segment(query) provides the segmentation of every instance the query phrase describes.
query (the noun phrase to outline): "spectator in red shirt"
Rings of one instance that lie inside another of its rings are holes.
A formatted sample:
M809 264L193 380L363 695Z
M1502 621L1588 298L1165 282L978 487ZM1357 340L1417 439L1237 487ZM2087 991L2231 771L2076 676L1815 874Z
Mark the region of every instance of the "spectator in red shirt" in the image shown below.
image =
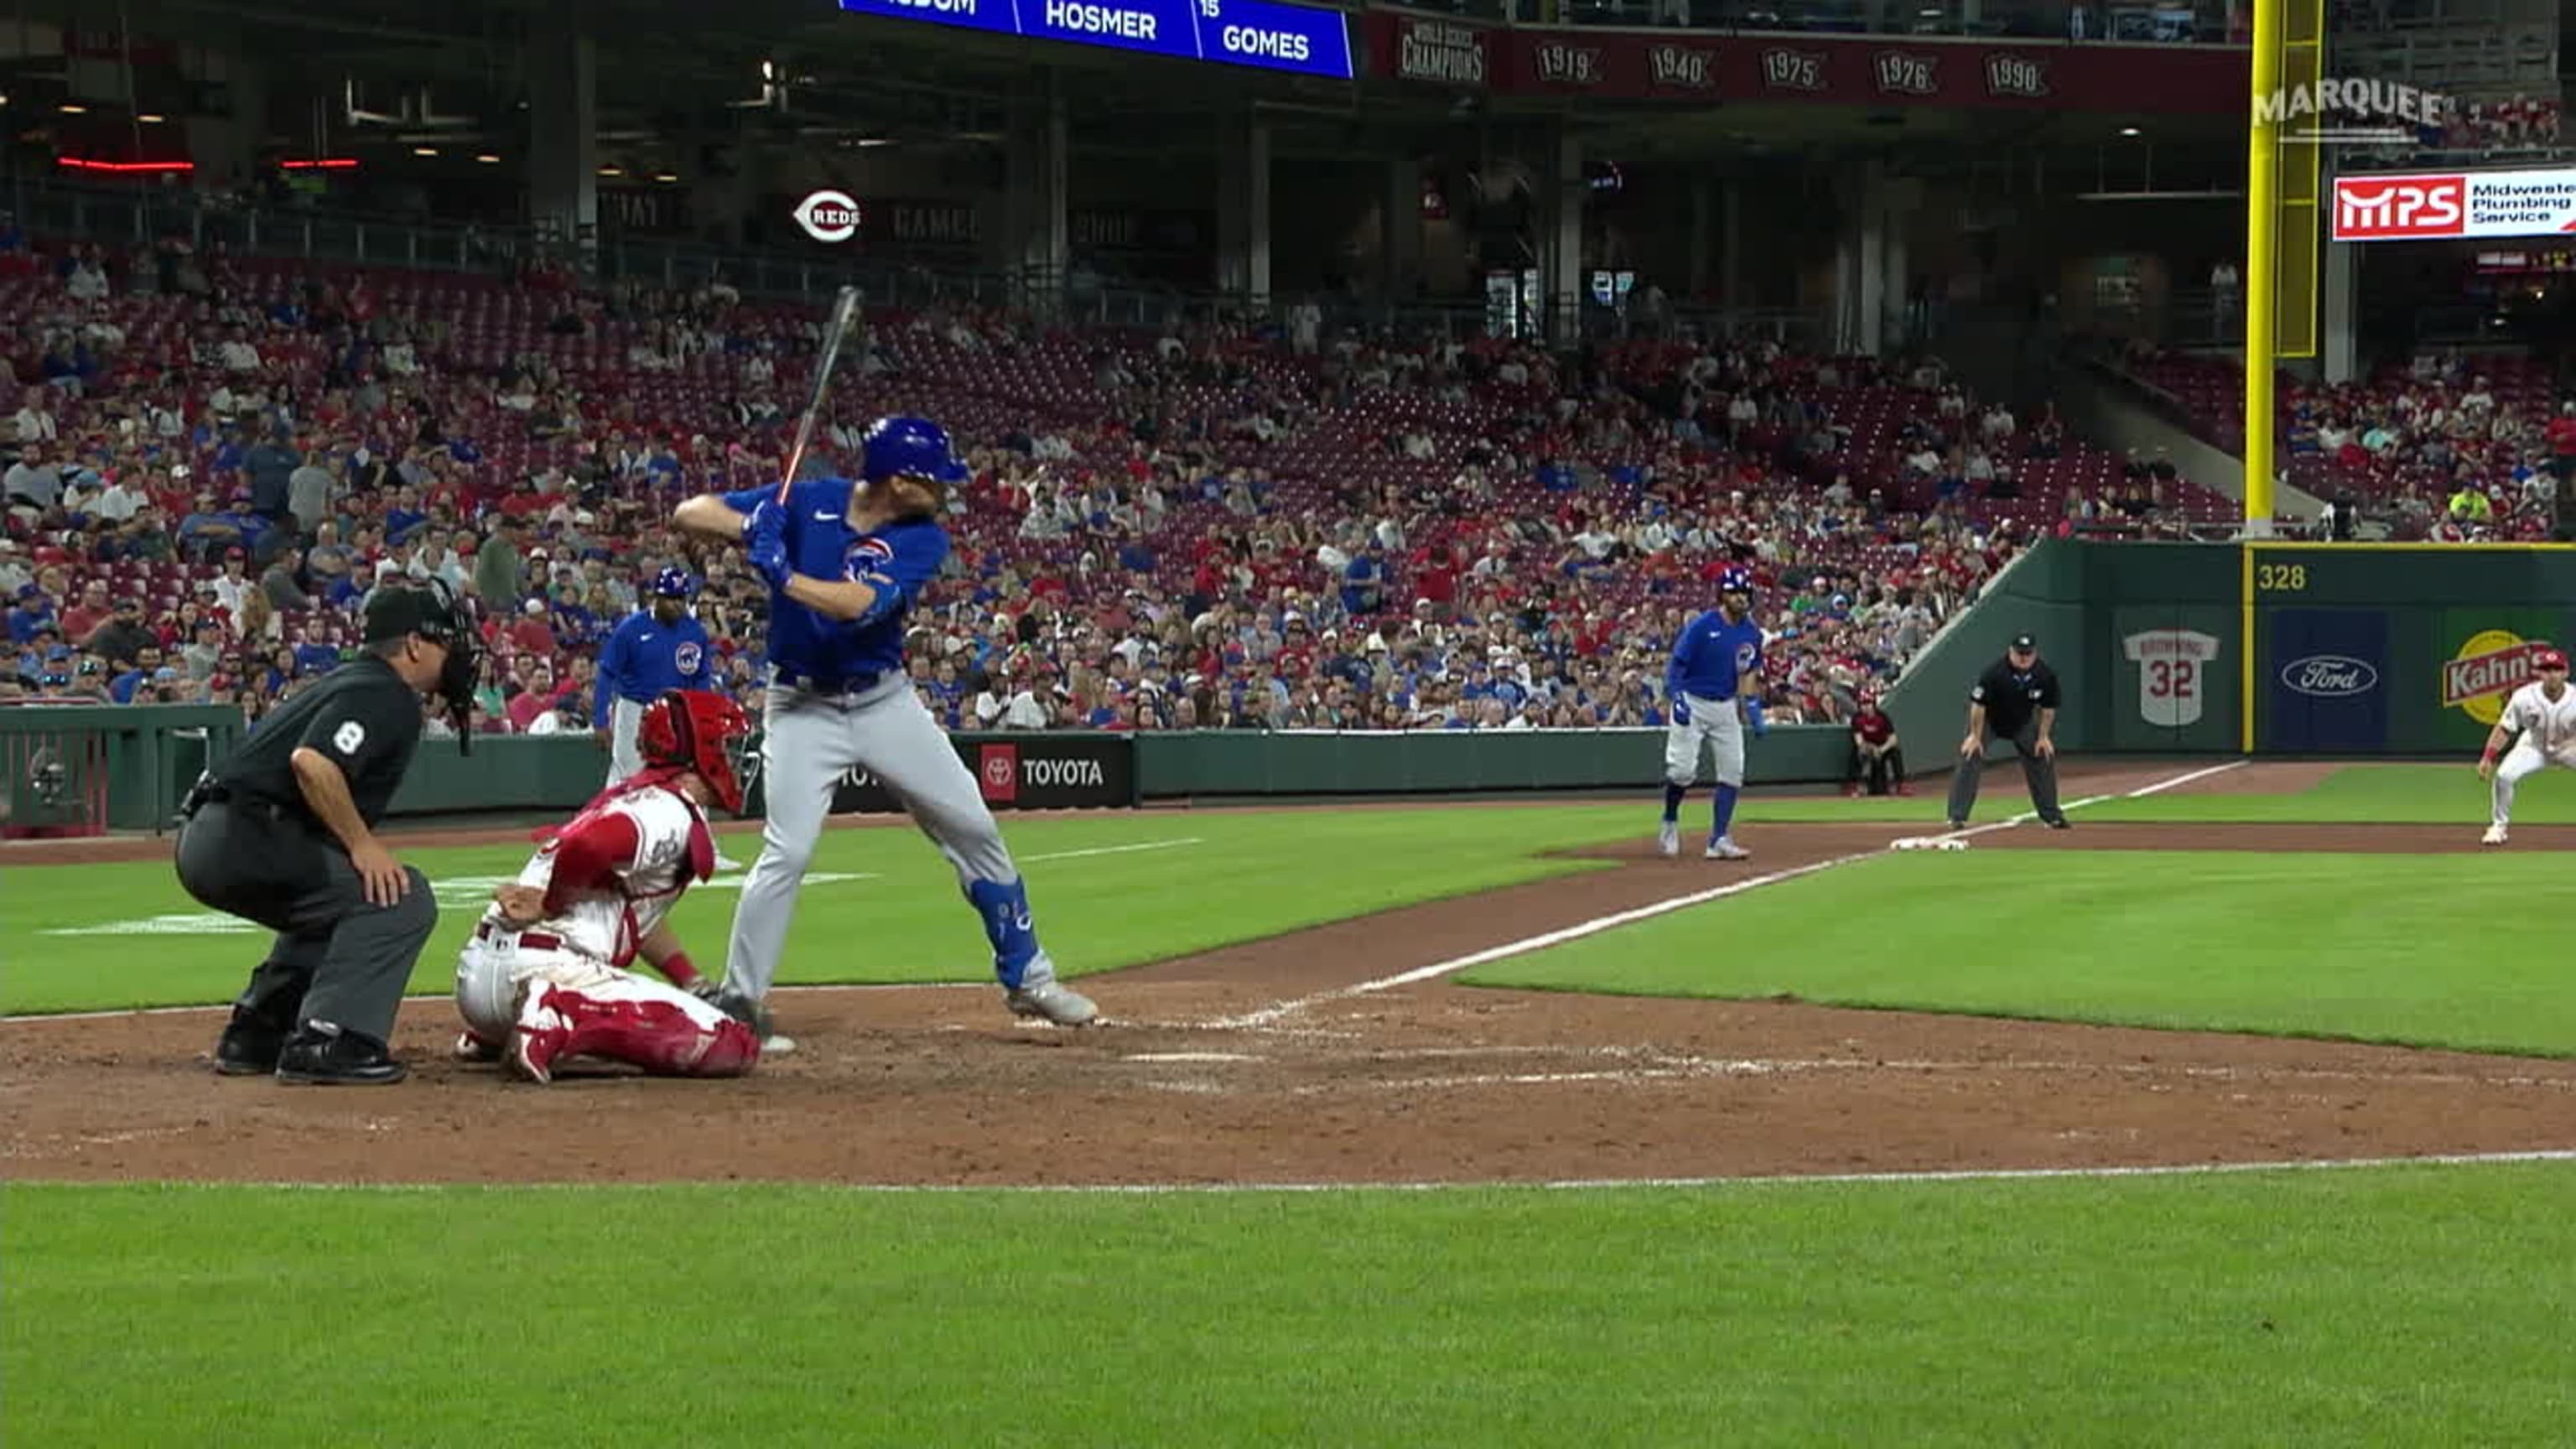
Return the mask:
M525 604L522 616L509 627L508 634L511 644L518 652L549 658L557 652L557 638L546 618L546 604L542 598L530 598Z
M1845 795L1857 798L1865 787L1872 796L1913 794L1906 778L1901 749L1893 722L1882 710L1875 693L1863 693L1851 723L1851 745L1846 775Z
M565 691L557 686L551 666L540 663L532 670L528 686L508 700L506 712L513 733L526 734L539 716L555 708L564 697Z
M2571 480L2576 480L2576 401L2561 402L2558 415L2550 420L2545 429L2545 438L2550 449L2552 469L2560 483L2562 501Z

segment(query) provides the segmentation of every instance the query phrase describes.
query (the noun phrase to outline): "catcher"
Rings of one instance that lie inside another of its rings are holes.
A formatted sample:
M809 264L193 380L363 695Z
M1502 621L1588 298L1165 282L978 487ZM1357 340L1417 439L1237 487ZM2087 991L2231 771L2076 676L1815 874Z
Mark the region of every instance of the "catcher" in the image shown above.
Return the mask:
M468 1028L457 1044L460 1058L503 1061L512 1074L544 1084L561 1061L584 1055L632 1064L653 1075L723 1077L747 1074L763 1052L793 1049L783 1038L770 1043L683 986L705 987L664 918L691 882L712 876L716 857L706 810L711 804L739 813L744 789L736 764L751 729L741 708L711 692L673 689L645 708L637 732L644 769L601 792L536 854L513 882L500 887L460 957L455 999ZM627 969L638 956L676 983L664 984Z

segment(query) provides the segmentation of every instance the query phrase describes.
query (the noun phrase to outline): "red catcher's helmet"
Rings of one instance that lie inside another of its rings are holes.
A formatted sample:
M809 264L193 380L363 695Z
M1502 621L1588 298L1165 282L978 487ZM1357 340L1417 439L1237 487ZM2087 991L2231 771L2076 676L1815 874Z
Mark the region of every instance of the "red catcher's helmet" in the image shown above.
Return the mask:
M738 814L743 809L744 785L737 761L752 729L747 715L738 705L710 691L673 689L645 708L638 725L638 748L648 763L689 769L705 780L725 812Z

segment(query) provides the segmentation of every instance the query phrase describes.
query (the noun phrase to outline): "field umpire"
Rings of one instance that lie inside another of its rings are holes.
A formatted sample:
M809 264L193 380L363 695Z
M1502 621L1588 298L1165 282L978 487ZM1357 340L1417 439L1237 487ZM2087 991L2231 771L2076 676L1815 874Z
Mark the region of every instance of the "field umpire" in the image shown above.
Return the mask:
M1988 735L2010 740L2020 756L2035 813L2050 828L2065 829L2070 826L2059 805L2052 731L2061 700L2059 682L2052 669L2040 658L2035 638L2027 633L2014 636L2004 657L1987 668L1970 691L1967 729L1948 799L1947 823L1952 831L1964 829L1978 793Z
M398 862L373 832L406 772L423 730L423 696L442 695L453 718L469 706L476 667L475 634L453 596L436 587L378 591L365 609L363 657L329 672L264 719L233 756L200 780L183 806L175 861L180 883L198 902L277 932L269 957L254 972L215 1048L216 1071L226 1075L270 1074L290 1083L391 1084L407 1073L386 1047L400 1000L438 911L422 872Z

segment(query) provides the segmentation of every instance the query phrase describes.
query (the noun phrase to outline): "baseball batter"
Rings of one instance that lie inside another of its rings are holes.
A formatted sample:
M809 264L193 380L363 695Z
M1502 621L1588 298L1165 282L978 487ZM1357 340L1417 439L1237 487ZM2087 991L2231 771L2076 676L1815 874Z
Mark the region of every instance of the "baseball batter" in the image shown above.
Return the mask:
M2491 781L2492 819L2482 841L2487 846L2506 845L2513 800L2520 780L2550 764L2576 769L2576 692L2569 691L2569 661L2563 650L2542 650L2534 661L2539 678L2516 689L2487 739L2478 768L2480 779ZM2498 758L2507 738L2514 740L2511 749Z
M689 613L688 604L696 583L685 569L667 566L658 573L651 587L649 608L636 610L617 626L599 654L592 727L608 735L612 755L607 784L616 785L645 767L637 746L637 727L644 709L674 689L706 690L710 687L708 638L702 625Z
M1762 631L1750 618L1753 582L1749 570L1729 567L1719 579L1720 608L1693 616L1677 639L1667 668L1667 694L1673 706L1665 757L1665 789L1658 850L1667 857L1680 853L1679 811L1705 752L1713 754L1715 784L1711 833L1704 854L1707 859L1742 860L1751 853L1731 841L1731 820L1742 784L1745 761L1743 728L1748 721L1757 737L1766 732L1758 694L1762 664Z
M655 1075L726 1077L750 1072L764 1048L753 1028L698 996L627 969L638 956L681 983L697 977L665 917L691 882L709 878L715 867L708 806L740 812L744 789L734 761L747 742L750 724L740 707L710 692L674 690L642 711L637 735L643 768L601 792L530 860L513 882L500 886L460 956L455 998L467 1026L457 1054L470 1058L497 1054L514 1074L542 1085L560 1061L584 1055L633 1064Z
M891 415L872 424L861 439L861 478L799 478L781 503L769 487L691 498L674 515L680 527L707 538L743 542L751 564L771 585L769 663L761 759L767 808L761 852L746 880L733 924L721 1004L769 1035L765 998L775 980L799 889L841 776L855 768L869 772L898 800L948 861L983 925L1007 1005L1015 1014L1070 1026L1094 1021L1095 1004L1062 985L1033 928L1027 892L976 781L916 693L902 665L904 616L948 556L948 537L936 520L947 486L966 477L943 428L923 418Z

